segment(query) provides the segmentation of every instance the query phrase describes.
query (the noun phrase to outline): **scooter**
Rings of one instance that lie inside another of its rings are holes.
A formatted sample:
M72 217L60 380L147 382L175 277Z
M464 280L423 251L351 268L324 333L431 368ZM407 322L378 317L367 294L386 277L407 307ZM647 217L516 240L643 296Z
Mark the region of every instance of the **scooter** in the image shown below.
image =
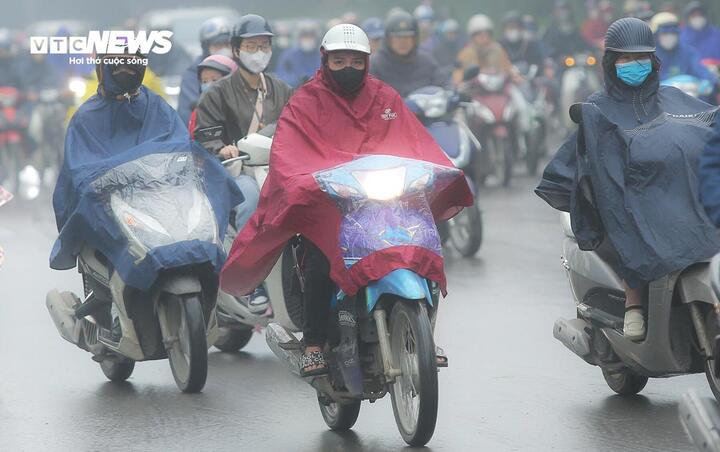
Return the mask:
M518 154L520 139L518 120L519 108L512 100L510 82L505 74L491 71L482 72L476 67L474 71L470 70L465 74L466 81L463 91L464 97L469 97L471 101L462 103L467 114L468 123L475 136L480 137L482 148L485 152L476 155L473 164L474 176L479 184L483 185L487 176L494 174L507 188L512 178L515 159Z
M459 106L459 97L453 93L442 88L433 86L428 86L417 90L410 94L406 100L406 104L417 116L456 167L465 171L469 171L473 156L481 152L481 144L466 124L464 112ZM473 257L481 247L483 235L482 216L480 208L475 204L464 210L446 223L439 224L438 229L443 242L449 241L458 252L464 257ZM466 172L468 183L475 194L476 189L473 181Z
M521 147L524 151L524 158L527 169L529 175L533 176L537 174L540 158L547 154L546 138L549 127L549 120L553 113L553 107L547 102L549 85L541 79L540 71L538 66L519 62L515 66L519 73L523 76L524 82L520 83L518 87L525 99L527 108L528 125L523 135L524 141Z
M35 160L45 186L52 188L55 183L56 177L62 165L64 132L65 126L64 121L70 102L69 97L56 89L43 89L36 95L36 99L33 103L32 112L29 123L28 130L29 135L37 145L37 155Z
M21 99L19 90L13 87L0 86L0 177L7 189L20 195L25 199L30 199L38 195L32 190L21 190L20 174L27 162L25 144L25 136L29 122L21 113L18 107ZM28 196L22 196L26 191Z
M329 366L329 374L304 378L317 392L320 411L327 425L334 431L348 430L356 423L362 400L376 401L390 393L397 426L404 440L412 446L422 446L432 438L436 422L438 403L438 371L433 334L433 327L439 291L437 285L419 276L411 269L400 269L392 272L350 297L338 292L333 302L334 310L331 346L325 355ZM451 170L412 160L386 156L366 156L328 170L316 173L315 177L324 192L338 203L345 216L352 219L353 230L341 229L340 233L343 249L347 244L346 265L352 265L358 261L356 245L367 242L358 238L359 229L382 230L385 225L376 223L383 215L370 215L372 209L389 210L399 202L421 201L425 191ZM289 365L291 372L299 376L302 347L292 328L273 322L266 328L266 340L272 351ZM296 238L278 263L268 279L270 288L276 287L283 269L294 269L286 280L282 281L284 292L302 296L302 238ZM418 211L408 215L425 224L421 234L395 235L387 240L413 241L418 245L440 248L440 241L431 219ZM290 297L273 298L272 288L270 295L274 308L294 299ZM409 227L410 218L397 220Z
M136 362L168 358L176 384L185 393L201 392L206 380L208 364L207 349L216 339L218 332L215 310L218 285L217 270L210 261L187 265L181 262L160 272L149 290L140 290L128 285L101 252L86 245L80 252L77 267L83 278L84 295L82 299L70 292L49 291L46 304L61 337L91 353L108 379L112 381L124 381L132 374ZM171 247L181 243L186 247L200 247L205 242L221 248L220 231L202 181L202 171L191 151L147 155L120 165L98 177L92 184L107 190L102 197L121 230L130 253L141 262L151 250ZM164 212L158 205L177 206Z
M713 90L713 85L709 81L700 79L691 75L683 74L671 77L665 80L661 81L661 85L672 86L677 88L689 95L696 98L707 99L707 101Z
M218 294L217 311L219 334L213 345L220 350L226 352L237 352L249 343L255 330L267 327L270 322L278 323L293 331L298 331L302 324L302 295L298 293L295 271L291 263L290 254L292 249L289 245L285 256L267 278L266 288L271 304L266 312L253 312L243 300L219 290ZM225 160L223 164L234 177L242 173L254 177L260 188L264 184L269 168L269 152L272 141L271 137L275 128L268 127L259 132L248 136L238 141L237 146L241 154L239 157ZM231 224L225 238L225 249L229 251L237 232ZM287 288L283 289L283 282Z
M720 331L717 314L719 307L718 298L711 285L711 279L720 274L720 259L715 259L712 266L707 262L700 262L649 283L647 306L645 306L647 333L643 342L633 342L623 335L625 296L621 280L608 262L615 258L614 251L601 247L594 251L581 251L571 228L569 213L562 213L563 242L561 262L567 273L576 307L576 318L568 320L560 318L554 323L553 336L587 363L600 367L605 381L612 390L621 395L637 394L644 388L650 377L664 377L705 372L712 392L720 401L720 380L715 356L719 343L716 339ZM581 123L581 116L577 109L572 114L574 122Z
M587 53L579 53L574 55L568 55L564 58L563 63L564 71L562 72L560 94L560 112L567 112L572 105L579 102L584 102L587 98L601 87L601 79L598 69L598 60L594 55ZM566 115L562 115L567 129L571 129L574 125L570 119Z

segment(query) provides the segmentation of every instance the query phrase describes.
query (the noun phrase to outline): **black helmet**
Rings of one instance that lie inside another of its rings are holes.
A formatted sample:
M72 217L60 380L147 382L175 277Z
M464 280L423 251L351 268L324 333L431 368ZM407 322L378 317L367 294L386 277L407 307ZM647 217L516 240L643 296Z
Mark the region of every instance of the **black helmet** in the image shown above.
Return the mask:
M419 32L418 24L413 15L405 11L399 11L390 15L385 22L385 37L398 36L417 36Z
M242 39L260 36L274 37L274 34L267 20L259 15L249 14L241 17L233 28L231 35L231 44L233 48L239 47Z
M605 39L605 47L606 51L622 53L648 53L655 52L655 40L650 26L645 22L636 18L622 18L612 23L607 31Z

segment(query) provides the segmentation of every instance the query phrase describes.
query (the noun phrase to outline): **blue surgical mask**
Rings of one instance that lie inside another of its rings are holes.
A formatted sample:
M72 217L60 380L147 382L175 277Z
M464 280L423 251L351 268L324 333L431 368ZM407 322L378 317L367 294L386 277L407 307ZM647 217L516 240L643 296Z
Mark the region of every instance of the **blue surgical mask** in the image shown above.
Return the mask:
M619 79L626 84L632 87L637 87L641 85L645 82L652 71L652 63L650 59L644 59L627 62L628 63L620 63L616 64L616 72Z
M201 93L203 93L207 91L210 87L212 84L212 82L207 82L209 83L203 83L200 85L200 89Z

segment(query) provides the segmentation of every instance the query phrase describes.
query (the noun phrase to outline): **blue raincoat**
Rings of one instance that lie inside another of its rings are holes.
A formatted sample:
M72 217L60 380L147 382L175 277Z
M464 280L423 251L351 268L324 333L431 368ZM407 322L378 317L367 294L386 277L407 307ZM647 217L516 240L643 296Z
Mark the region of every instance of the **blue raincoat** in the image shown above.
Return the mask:
M173 109L158 96L142 86L137 97L122 101L114 99L121 91L104 72L102 85L108 97L97 93L79 108L69 124L65 144L65 158L54 193L53 202L59 234L50 257L50 267L56 269L69 269L75 267L78 254L85 243L104 254L126 283L143 291L153 285L159 271L176 266L210 262L218 272L226 258L221 244L232 207L242 201L242 196L234 182L218 162L200 146L190 141L187 129ZM196 205L202 214L188 221L183 210ZM199 228L207 231L208 240L199 240L186 231ZM131 230L144 222L155 227L133 234ZM145 235L133 245L129 236ZM173 231L177 224L186 225L182 232ZM176 197L164 196L171 191Z
M275 70L277 77L292 87L297 88L313 76L321 64L320 55L318 51L305 52L298 47L286 49L280 56Z

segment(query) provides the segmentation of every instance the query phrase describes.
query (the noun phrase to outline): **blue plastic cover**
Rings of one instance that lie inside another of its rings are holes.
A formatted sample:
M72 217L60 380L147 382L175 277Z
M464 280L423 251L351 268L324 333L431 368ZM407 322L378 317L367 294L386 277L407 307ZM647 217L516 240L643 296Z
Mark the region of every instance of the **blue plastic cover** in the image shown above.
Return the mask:
M415 300L426 299L428 304L432 305L432 297L430 293L427 280L408 269L398 269L393 271L380 280L370 283L367 288L366 295L368 313L373 310L380 296L387 294L395 295L410 300Z

